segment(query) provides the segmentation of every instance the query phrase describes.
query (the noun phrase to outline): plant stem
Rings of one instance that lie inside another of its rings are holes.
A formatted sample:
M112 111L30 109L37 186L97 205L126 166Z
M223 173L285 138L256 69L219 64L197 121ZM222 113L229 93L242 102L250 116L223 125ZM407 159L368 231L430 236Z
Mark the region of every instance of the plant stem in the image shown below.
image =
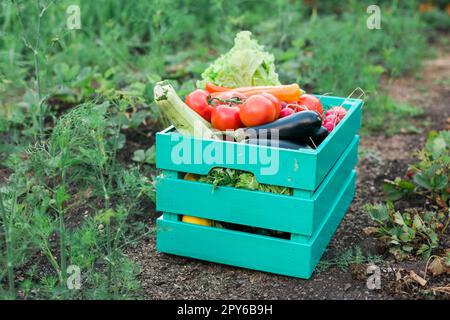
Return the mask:
M106 226L107 240L107 247L108 261L107 280L107 289L109 294L111 291L111 286L112 272L113 272L112 267L113 261L112 252L111 235L111 231L110 224L109 222Z
M61 285L64 285L64 282L66 278L66 270L67 270L66 266L66 262L65 241L65 233L64 216L64 212L62 208L60 208L59 213L59 223L60 243L60 255L61 275L61 281L62 281Z
M67 273L66 257L65 238L65 226L64 219L65 215L64 212L63 203L59 203L58 209L59 215L59 223L60 245L60 255L61 277L61 286L64 286L65 284ZM65 187L66 174L65 170L63 170L62 175L62 186Z
M3 224L4 228L5 235L6 257L8 280L8 284L9 294L12 299L16 298L15 297L14 274L14 270L12 254L12 237L11 233L12 233L11 223L7 221L7 216L3 201L3 197L0 191L0 209L2 213Z
M447 219L447 221L441 232L441 233L445 233L445 232L447 229L449 225L450 221L450 214Z
M39 100L39 127L40 139L43 139L44 135L44 113L42 97L41 80L40 75L39 52L40 41L41 25L41 21L44 10L40 13L40 0L37 0L37 9L39 13L38 18L37 32L36 39L36 43L33 51L34 55L35 76L36 78L37 91Z

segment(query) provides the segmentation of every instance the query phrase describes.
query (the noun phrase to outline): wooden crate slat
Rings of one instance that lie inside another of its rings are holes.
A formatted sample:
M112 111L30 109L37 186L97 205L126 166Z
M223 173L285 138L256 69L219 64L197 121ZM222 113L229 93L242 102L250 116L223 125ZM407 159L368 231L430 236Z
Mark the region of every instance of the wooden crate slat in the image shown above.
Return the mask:
M316 233L309 241L300 243L293 241L229 230L202 226L179 222L169 221L159 218L157 222L157 251L225 264L285 275L303 278L309 278L337 227L342 219L354 195L356 178L354 170L350 175L341 193L338 201L330 207L329 214Z

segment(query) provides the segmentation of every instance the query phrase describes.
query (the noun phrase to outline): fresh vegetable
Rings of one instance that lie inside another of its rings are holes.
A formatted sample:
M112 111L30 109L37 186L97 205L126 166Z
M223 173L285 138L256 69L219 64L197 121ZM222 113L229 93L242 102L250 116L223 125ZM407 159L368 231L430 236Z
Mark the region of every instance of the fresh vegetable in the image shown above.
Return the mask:
M211 117L212 107L208 102L209 92L205 90L198 89L192 92L186 97L185 102L190 108L196 112L203 118L209 122L211 121Z
M271 130L278 130L278 139L298 140L304 137L309 136L319 129L322 123L321 117L315 111L303 111L305 112L296 113L287 117L282 118L264 125L240 129L235 132L235 140L240 141L246 138L271 138Z
M298 84L293 84L288 85L266 86L259 86L241 87L231 88L215 86L208 84L206 88L211 93L217 92L221 92L232 91L239 92L243 94L248 97L259 94L266 93L272 94L274 96L280 101L290 102L294 102L298 101L300 97L302 92Z
M205 90L211 93L224 92L231 91L232 89L233 88L229 88L216 85L210 82L207 82L205 85Z
M325 113L325 117L332 116L330 115L335 115L339 120L340 121L346 115L347 111L344 107L340 106L338 107L333 107L330 109Z
M209 227L214 225L214 223L212 220L196 217L183 215L182 218L182 222L199 225L206 226L208 226Z
M165 115L180 134L194 136L209 139L213 138L218 139L211 129L211 124L204 119L194 111L187 106L179 97L172 86L167 81L163 81L157 83L154 89L154 95L155 101L163 115Z
M286 107L282 109L280 113L279 118L283 118L291 115L295 113L296 112L292 109L290 108L286 108Z
M202 81L198 82L197 87L204 88L206 83L209 82L222 86L229 87L258 86L269 85L279 85L278 75L275 70L275 59L273 55L263 50L263 46L259 45L256 40L252 39L252 34L248 31L241 31L236 36L233 47L230 51L216 59L202 74Z
M182 222L200 225L207 226L213 226L214 224L214 222L210 220L202 218L191 216L189 216L183 215L181 221L182 219ZM198 180L197 175L192 174L190 173L186 173L183 180L196 181Z
M303 144L291 141L286 140L282 140L255 138L252 138L244 140L245 143L263 146L275 147L287 149L291 149L296 150L304 148L305 149L307 149L311 148L307 144Z
M325 119L323 122L323 126L330 132L334 129L339 122L343 119L347 112L346 108L340 107L333 107L325 113Z
M198 179L197 175L190 173L186 173L184 177L184 180L195 181L199 180Z
M304 94L298 99L297 104L299 106L300 110L308 110L315 111L322 115L323 111L323 108L321 102L318 98L313 95L309 94Z
M242 93L234 91L228 91L224 92L219 92L211 93L209 96L209 100L211 104L221 104L230 103L239 104L244 102L247 98L247 96Z
M323 142L328 135L329 133L327 129L323 126L322 125L319 129L309 136L300 140L306 144L315 149L316 148Z
M271 94L265 92L261 94L261 95L272 101L274 105L276 111L275 118L276 119L278 119L280 115L280 113L282 108L280 100Z
M255 176L251 173L243 171L233 169L223 168L214 168L207 174L209 175L200 176L199 181L212 184L214 187L221 186L225 186L242 188L252 190L257 190L279 194L292 195L293 191L292 188L277 186L273 185L261 184L257 182Z
M338 121L336 116L335 115L331 115L327 117L326 117L324 121L323 122L323 126L328 130L326 131L331 132L335 127Z
M229 130L235 130L239 128L243 127L240 117L240 110L237 106L221 104L214 107L212 111L211 120L212 126L217 129L222 131Z
M243 124L248 127L260 125L265 124L271 122L275 120L277 115L277 107L273 100L263 95L255 95L248 98L240 107L240 119Z

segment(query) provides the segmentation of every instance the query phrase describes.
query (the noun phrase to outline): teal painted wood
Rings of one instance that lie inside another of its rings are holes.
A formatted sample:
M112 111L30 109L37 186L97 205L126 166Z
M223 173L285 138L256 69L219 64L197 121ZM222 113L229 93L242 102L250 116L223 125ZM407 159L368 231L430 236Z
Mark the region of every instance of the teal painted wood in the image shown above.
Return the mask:
M268 272L308 279L311 275L332 236L343 217L354 195L356 180L356 173L352 171L342 189L336 202L330 205L329 213L314 236L307 241L299 242L211 227L207 227L179 222L169 221L159 218L157 222L157 251L225 264Z
M157 211L176 213L205 218L213 220L239 224L311 236L318 227L328 212L330 204L334 202L347 178L357 162L357 156L359 137L355 136L352 142L320 186L312 196L291 196L227 187L220 187L214 188L211 184L189 181L178 178L168 177L164 174L157 179L156 192Z
M348 112L345 118L344 116L345 122L341 121L322 144L318 147L317 152L316 172L315 179L316 177L315 186L319 185L332 167L338 158L338 157L352 140L354 135L355 135L361 126L362 110L362 101L357 104L361 107L355 108L354 112ZM326 98L324 101L327 102Z
M180 135L169 128L156 134L156 157L157 167L162 169L202 174L207 174L213 167L224 167L252 172L260 183L289 187L312 191L316 190L329 171L360 128L362 100L354 99L349 99L342 105L349 110L347 115L316 150L303 149L299 150L290 150L216 140L201 139ZM340 105L346 99L326 96L321 98L325 107Z

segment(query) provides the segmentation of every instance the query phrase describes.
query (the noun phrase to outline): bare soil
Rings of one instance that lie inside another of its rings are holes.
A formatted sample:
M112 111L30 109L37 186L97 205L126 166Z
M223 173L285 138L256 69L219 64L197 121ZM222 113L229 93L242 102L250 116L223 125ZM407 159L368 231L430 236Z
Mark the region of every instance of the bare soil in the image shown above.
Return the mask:
M400 286L395 280L395 271L399 268L410 269L423 276L426 261L417 261L397 263L386 254L382 267L382 281L380 290L369 290L366 285L365 269L353 267L344 272L335 267L315 274L310 280L305 280L276 275L158 253L155 249L155 237L129 250L128 255L142 266L139 278L143 291L142 296L147 299L377 299L420 298L427 297L418 285L412 284ZM346 215L328 247L322 259L327 260L339 255L346 249L356 246L361 247L364 253L382 253L376 239L364 235L363 228L373 225L369 218L362 210L363 204L383 201L381 183L385 178L392 179L405 174L409 163L413 160L415 152L424 146L427 131L448 128L450 93L450 57L448 53L426 62L420 76L411 76L392 81L386 89L395 100L422 107L425 111L424 134L400 134L389 137L381 136L362 137L360 147L362 153L357 167L358 175L356 195ZM444 276L429 280L427 287L449 285L449 280ZM152 210L149 223L153 226L159 213ZM436 298L450 298L447 294Z

